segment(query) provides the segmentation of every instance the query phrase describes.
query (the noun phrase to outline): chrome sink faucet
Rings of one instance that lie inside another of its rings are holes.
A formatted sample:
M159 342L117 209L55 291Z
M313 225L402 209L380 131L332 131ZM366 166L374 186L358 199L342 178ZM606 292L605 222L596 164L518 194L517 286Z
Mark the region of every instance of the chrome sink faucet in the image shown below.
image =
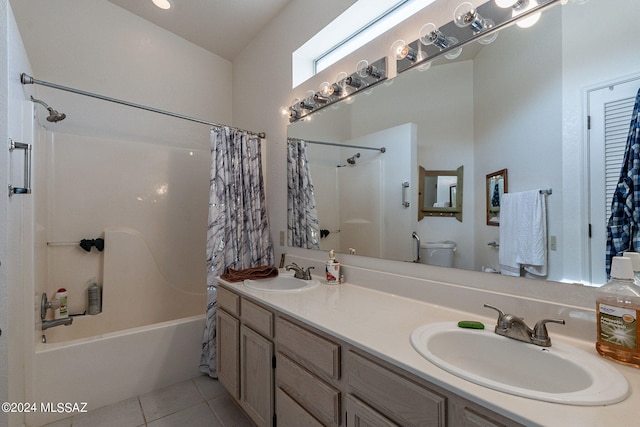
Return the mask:
M499 315L495 329L495 333L499 335L540 346L547 347L551 347L551 341L546 327L546 323L552 323L565 324L564 319L544 319L537 322L533 329L527 326L523 319L511 314L505 314L502 310L487 304L483 306L497 311Z
M311 274L310 270L315 268L312 266L307 268L306 270L300 267L297 264L293 263L292 264L285 266L285 270L288 271L292 270L296 273L294 273L294 277L299 279L306 280L311 280Z

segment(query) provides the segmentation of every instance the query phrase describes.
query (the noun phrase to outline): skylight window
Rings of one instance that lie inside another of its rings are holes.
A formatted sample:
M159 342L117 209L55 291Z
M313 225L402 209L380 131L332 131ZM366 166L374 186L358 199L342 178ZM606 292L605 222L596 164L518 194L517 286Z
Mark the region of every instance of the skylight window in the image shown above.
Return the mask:
M359 0L293 53L293 87L297 86L308 79L351 53L435 1L436 0Z

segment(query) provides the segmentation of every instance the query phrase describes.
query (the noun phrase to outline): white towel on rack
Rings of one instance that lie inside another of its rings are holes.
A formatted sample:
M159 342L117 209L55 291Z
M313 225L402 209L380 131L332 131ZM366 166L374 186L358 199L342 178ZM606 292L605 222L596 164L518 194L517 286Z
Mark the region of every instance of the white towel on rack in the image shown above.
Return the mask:
M501 209L499 260L502 274L519 276L521 267L526 271L537 276L547 276L547 253L546 198L539 190L516 193L506 193L503 197Z

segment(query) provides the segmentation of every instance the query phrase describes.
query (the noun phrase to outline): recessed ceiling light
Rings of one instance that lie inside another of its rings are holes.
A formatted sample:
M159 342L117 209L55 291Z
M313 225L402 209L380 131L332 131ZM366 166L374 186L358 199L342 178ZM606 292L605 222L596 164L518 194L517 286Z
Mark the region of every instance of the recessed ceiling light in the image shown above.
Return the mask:
M160 8L166 10L166 9L170 9L172 5L170 1L168 0L152 0L155 5Z

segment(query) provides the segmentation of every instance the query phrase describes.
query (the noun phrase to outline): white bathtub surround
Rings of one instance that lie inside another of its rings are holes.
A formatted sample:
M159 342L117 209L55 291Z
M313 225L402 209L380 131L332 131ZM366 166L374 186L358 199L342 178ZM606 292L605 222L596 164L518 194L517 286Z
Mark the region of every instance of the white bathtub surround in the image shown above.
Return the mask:
M142 234L135 230L123 227L111 227L104 231L106 243L104 254L102 303L103 311L97 315L75 316L71 326L50 328L44 331L48 343L58 343L81 338L95 337L104 334L202 314L206 299L204 290L190 291L188 285L181 289L183 282L173 282L168 279L167 266L160 265L158 260ZM83 301L75 301L75 307L82 307L86 302L87 296L86 289L75 289L73 296L81 298Z

